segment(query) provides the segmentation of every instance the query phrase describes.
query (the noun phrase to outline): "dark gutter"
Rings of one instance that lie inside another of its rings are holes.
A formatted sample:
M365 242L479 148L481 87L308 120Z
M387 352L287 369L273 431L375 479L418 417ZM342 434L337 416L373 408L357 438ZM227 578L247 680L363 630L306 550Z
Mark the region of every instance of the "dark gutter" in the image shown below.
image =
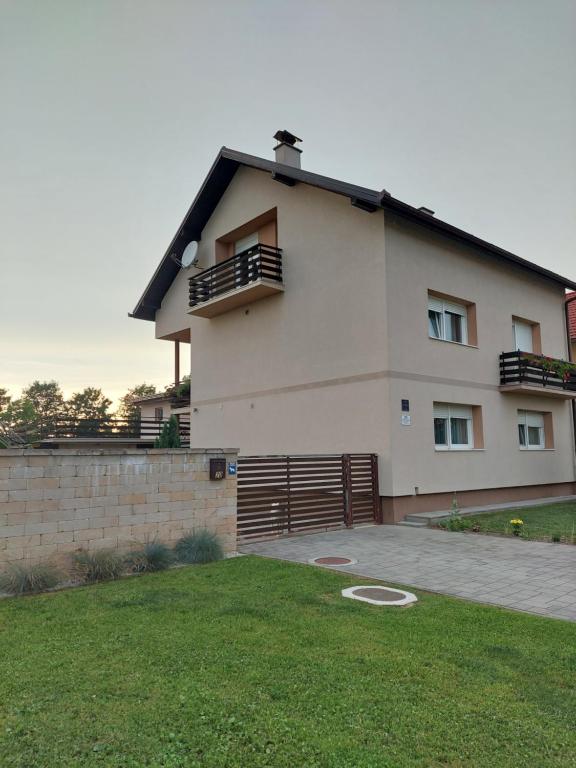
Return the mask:
M565 317L566 333L568 353L568 360L573 362L573 358L571 344L570 328L569 305L576 300L576 294L573 297L565 301ZM576 452L576 403L573 398L571 402L572 413L573 431L574 448Z

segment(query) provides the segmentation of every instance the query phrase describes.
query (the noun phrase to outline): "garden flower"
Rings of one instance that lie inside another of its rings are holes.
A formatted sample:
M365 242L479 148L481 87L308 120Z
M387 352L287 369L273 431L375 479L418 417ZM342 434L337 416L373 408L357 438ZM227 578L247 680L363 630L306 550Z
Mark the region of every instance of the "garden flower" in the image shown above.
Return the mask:
M515 519L510 520L510 524L512 527L512 532L514 536L519 536L521 531L524 524L522 519L518 518L513 518Z

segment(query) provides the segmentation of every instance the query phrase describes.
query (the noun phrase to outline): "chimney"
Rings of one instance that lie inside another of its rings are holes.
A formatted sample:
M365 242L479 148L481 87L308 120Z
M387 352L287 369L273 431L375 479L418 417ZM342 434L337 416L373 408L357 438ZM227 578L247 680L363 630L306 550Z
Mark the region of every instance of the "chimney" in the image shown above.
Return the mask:
M302 140L296 136L285 130L280 130L275 133L274 137L279 143L274 147L275 155L275 162L297 168L301 168L300 156L302 151L294 146L296 142L301 142Z

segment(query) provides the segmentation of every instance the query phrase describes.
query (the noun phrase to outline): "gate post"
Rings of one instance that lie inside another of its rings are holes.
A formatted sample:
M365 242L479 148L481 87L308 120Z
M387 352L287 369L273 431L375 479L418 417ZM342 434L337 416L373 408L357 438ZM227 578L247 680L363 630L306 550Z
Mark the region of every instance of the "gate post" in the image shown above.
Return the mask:
M286 468L287 490L287 528L289 534L291 531L291 481L290 460L290 456L286 456Z
M382 514L382 510L379 492L378 460L377 454L371 454L371 468L372 490L373 505L374 521L378 524L383 524Z
M352 485L351 460L350 454L343 454L342 457L343 493L344 497L344 523L347 528L353 527L353 514Z

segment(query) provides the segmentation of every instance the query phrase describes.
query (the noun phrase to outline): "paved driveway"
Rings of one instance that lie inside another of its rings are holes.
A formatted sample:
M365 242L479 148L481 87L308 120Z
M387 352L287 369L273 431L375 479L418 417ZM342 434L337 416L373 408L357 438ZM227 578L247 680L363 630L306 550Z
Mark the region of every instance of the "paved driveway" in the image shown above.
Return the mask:
M533 542L500 537L446 532L435 529L383 525L281 538L272 541L240 545L240 552L306 563L310 558L329 555L347 556L357 560L357 564L336 569L390 582L548 616L576 621L576 546Z

